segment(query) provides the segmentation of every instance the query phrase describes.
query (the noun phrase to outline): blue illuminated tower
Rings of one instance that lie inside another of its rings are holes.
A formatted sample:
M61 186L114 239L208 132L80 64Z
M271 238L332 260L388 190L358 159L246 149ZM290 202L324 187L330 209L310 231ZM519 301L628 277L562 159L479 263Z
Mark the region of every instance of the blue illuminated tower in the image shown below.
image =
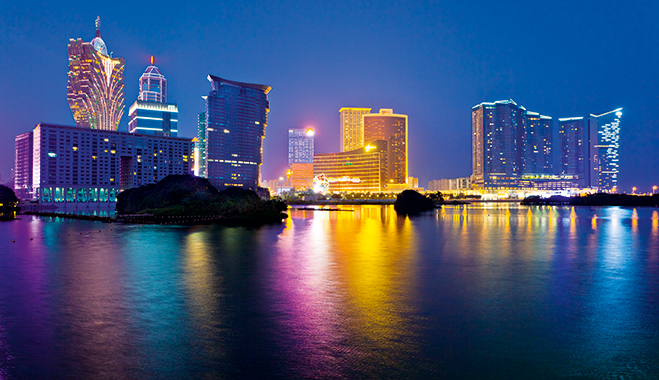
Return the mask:
M590 144L590 186L601 191L614 191L617 185L619 170L619 157L620 121L622 114L622 107L599 115L591 114L589 120Z
M212 89L206 98L206 139L205 143L206 177L218 189L234 186L256 190L260 179L260 167L262 163L262 145L267 124L267 115L270 107L267 94L271 91L271 86L236 82L210 75L208 79L211 84Z

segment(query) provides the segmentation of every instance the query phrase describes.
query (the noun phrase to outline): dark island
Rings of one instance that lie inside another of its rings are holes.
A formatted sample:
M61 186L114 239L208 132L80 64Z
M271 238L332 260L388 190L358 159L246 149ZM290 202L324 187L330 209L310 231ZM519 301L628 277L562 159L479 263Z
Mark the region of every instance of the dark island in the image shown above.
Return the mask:
M0 185L0 221L7 220L13 220L19 210L18 205L19 201L12 189L4 185Z
M231 187L219 192L207 179L186 175L169 175L157 183L126 190L118 194L116 209L118 220L161 223L174 223L207 222L231 224L260 224L280 222L289 216L284 213L288 206L282 202L273 200L262 200L255 192L235 187Z
M394 204L394 208L397 213L401 215L416 215L422 212L432 210L437 208L434 200L413 190L405 190L398 195Z
M542 198L538 196L530 196L524 199L521 203L523 205L559 205L582 206L611 206L634 207L659 207L659 194L642 196L638 195L598 193L585 196L566 197L560 196L554 196L547 198Z

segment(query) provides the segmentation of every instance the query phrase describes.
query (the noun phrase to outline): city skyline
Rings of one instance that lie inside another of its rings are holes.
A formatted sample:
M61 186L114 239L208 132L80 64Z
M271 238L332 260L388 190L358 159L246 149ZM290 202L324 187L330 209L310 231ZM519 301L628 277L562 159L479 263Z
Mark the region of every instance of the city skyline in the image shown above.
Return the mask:
M551 65L529 56L526 63L504 64L501 58L518 54L503 49L503 38L518 32L529 24L501 27L486 23L474 29L462 6L433 7L417 5L405 9L390 3L390 9L376 11L372 18L361 12L358 16L373 26L391 19L395 13L418 22L418 28L397 27L389 36L409 54L374 66L368 64L389 50L360 45L362 62L343 61L338 57L311 69L297 69L325 54L318 48L303 50L303 37L282 40L265 37L274 46L250 45L251 37L242 40L237 36L244 27L239 23L226 24L227 36L215 41L206 38L181 44L190 34L183 29L180 37L165 33L162 38L145 26L137 27L129 15L117 11L90 7L84 15L77 11L46 8L19 21L10 19L23 5L17 5L3 13L3 25L0 29L7 42L2 52L20 62L23 56L14 46L27 41L31 56L44 55L48 59L35 59L19 69L12 61L3 63L3 71L15 73L2 87L3 133L11 151L14 136L30 130L39 122L73 125L70 109L62 107L62 95L66 87L66 76L61 68L67 64L61 36L88 38L91 21L99 14L103 20L104 39L126 62L125 82L127 99L135 99L138 93L137 79L153 54L172 80L169 97L180 106L179 136L194 138L198 113L204 110L198 97L205 85L202 77L211 72L242 81L268 83L278 90L271 95L273 111L264 143L263 178L276 178L285 173L286 159L285 141L288 128L315 128L317 140L316 152L339 152L339 117L335 110L347 105L366 107L390 107L412 118L414 127L410 132L409 175L419 176L421 185L432 179L465 177L471 174L470 107L488 99L512 99L551 116L578 115L585 110L625 109L625 128L621 133L619 190L630 192L632 186L650 189L658 177L659 165L641 152L652 152L658 145L657 120L652 112L657 102L651 91L658 78L649 70L658 54L651 50L645 63L632 62L630 58L654 33L638 6L620 7L605 3L596 13L611 22L609 29L590 32L583 26L581 40L567 42L554 26L546 32L533 31L528 38L521 37L524 47L534 38L543 43L542 57L551 57ZM320 46L329 48L338 41L350 41L360 36L375 43L381 36L361 28L350 36L340 33L336 25L333 36L320 38ZM212 16L226 17L216 12L196 19L197 13L182 8L176 25L192 25L196 31ZM35 111L25 109L27 93L16 85L19 80L30 89L32 81L38 81L43 89L37 94L30 94L40 106ZM544 5L545 11L561 20L575 22L565 14L582 12L585 6L571 5L559 11L554 5ZM572 53L571 60L585 64L588 55L598 58L596 68L589 66L589 73L556 54L563 49ZM489 63L463 61L482 49L502 52ZM415 50L432 36L444 36L443 43L432 43L430 57L421 57ZM3 181L9 180L13 157L0 155L0 171ZM230 8L227 12L236 12L238 20L249 20L254 9L248 3L243 9ZM58 12L78 14L69 18L60 16L52 25L42 25L39 20ZM347 5L339 4L338 9L316 19L318 25L325 25ZM221 56L201 47L209 43L225 47ZM305 55L310 57L294 64L295 78L286 65ZM638 26L627 31L624 21L633 16ZM432 72L430 63L438 64L449 76ZM459 37L471 38L473 48L462 45ZM296 19L307 13L309 9L300 9L291 13ZM274 29L288 37L291 32L285 25ZM263 63L256 63L251 57L265 52ZM495 32L491 45L483 38L489 32ZM127 117L123 117L119 130L127 131ZM637 65L622 73L617 69L628 64ZM272 36L273 26L257 35ZM300 26L315 33L316 29L306 22ZM517 9L522 16L530 14L531 9ZM271 17L265 11L256 13L254 17ZM280 54L286 51L294 53L289 59ZM613 55L611 46L621 51ZM587 45L579 41L596 41ZM327 92L312 92L320 88Z

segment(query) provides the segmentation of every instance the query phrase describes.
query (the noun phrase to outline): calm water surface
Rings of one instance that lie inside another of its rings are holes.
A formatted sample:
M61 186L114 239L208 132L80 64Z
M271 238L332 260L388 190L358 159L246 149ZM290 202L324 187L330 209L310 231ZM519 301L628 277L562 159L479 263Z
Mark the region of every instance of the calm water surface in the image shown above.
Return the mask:
M547 378L659 378L659 216L657 209L524 207L516 205L450 206L417 218L399 218L391 206L351 206L340 212L294 210L285 224L254 229L213 226L138 226L22 216L22 220L0 223L0 380L79 378L99 379L270 378Z

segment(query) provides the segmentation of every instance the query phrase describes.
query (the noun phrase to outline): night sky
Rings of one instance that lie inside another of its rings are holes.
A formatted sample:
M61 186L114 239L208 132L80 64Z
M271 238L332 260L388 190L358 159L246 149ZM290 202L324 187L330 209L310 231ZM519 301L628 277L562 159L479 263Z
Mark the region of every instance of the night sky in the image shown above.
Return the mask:
M181 1L169 2L55 2L1 1L0 8L0 172L3 181L9 180L14 161L14 135L31 130L39 122L75 125L67 101L67 45L69 38L93 39L97 14L102 19L102 37L115 57L125 57L125 111L119 130L127 131L128 107L137 98L138 80L152 56L168 81L168 101L179 104L179 137L196 137L196 116L205 108L201 96L209 93L208 73L232 80L270 85L271 110L264 145L263 179L272 179L284 174L287 162L287 129L313 127L316 131L316 153L333 152L339 149L339 107L393 108L394 112L409 115L409 170L425 188L428 180L471 175L471 108L480 102L511 99L533 111L556 118L599 114L622 106L620 190L630 192L633 185L646 192L659 183L659 34L658 1L544 1L475 1L434 2L354 1L240 1L185 4Z

